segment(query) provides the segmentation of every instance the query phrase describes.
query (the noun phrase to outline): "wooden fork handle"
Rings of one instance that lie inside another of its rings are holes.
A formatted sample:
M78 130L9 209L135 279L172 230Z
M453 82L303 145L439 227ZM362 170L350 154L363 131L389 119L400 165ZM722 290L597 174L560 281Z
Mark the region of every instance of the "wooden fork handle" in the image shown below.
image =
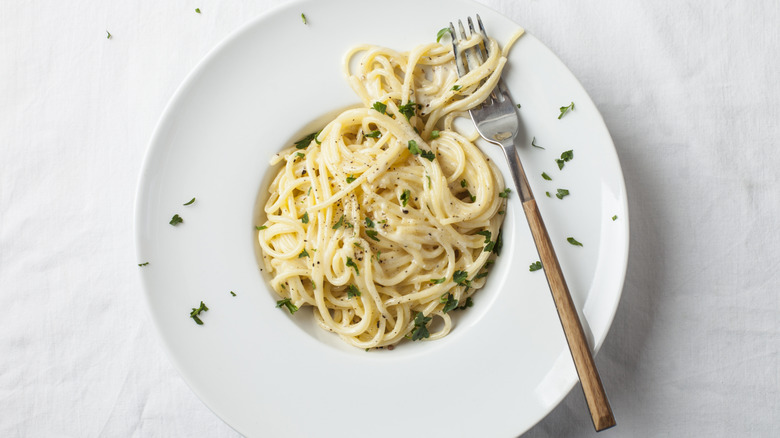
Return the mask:
M595 364L576 309L566 283L559 263L537 205L533 198L522 203L531 229L552 294L553 298L571 353L590 412L595 429L599 431L612 427L616 424L612 411Z

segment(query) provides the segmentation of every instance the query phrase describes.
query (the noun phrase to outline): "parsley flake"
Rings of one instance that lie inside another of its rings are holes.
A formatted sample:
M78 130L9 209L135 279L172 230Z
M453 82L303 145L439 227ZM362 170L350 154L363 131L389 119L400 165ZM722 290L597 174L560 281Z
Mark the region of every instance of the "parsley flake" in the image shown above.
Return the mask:
M374 230L365 230L366 235L372 239L376 241L380 241L381 240L377 237L378 235L378 231Z
M237 295L232 291L230 291L230 294L235 297Z
M533 137L531 145L534 147L542 149L546 149L545 148L540 146L536 144L535 143L535 137Z
M454 298L454 296L450 293L441 296L439 301L445 304L442 310L444 314L454 309L458 307L458 300Z
M300 219L303 224L307 224L309 223L309 219L308 212L306 212Z
M473 301L471 297L468 297L465 303L461 306L456 309L461 310L465 310L465 309L473 306Z
M264 225L262 226L257 226L255 227L258 231L267 229L268 227Z
M332 229L336 230L336 229L340 228L343 224L344 223L345 215L342 215L340 219L332 226Z
M282 306L286 307L290 314L293 314L299 310L299 308L293 304L290 298L286 298L276 302L276 308L281 308Z
M461 88L461 86L459 85L454 85L451 90L454 91L459 91Z
M365 224L367 228L374 228L374 222L368 217L366 217L365 220Z
M422 150L421 155L424 158L429 159L427 160L432 161L435 159L435 155L432 151L426 150Z
M612 217L612 221L616 221L618 217L619 216L615 215Z
M558 199L562 199L566 196L569 195L569 190L565 189L558 189L557 192L556 196Z
M197 308L192 308L192 310L190 314L190 317L199 325L203 325L203 323L199 316L201 312L204 312L209 310L207 306L205 305L203 301L201 301L199 307Z
M355 285L351 284L350 284L347 289L347 298L350 299L354 297L362 296L360 291Z
M382 114L386 114L387 105L383 103L379 102L375 102L372 107L375 110L381 113Z
M459 285L470 286L471 282L467 279L468 275L467 271L456 270L453 274L453 281L457 284Z
M411 334L411 340L414 341L426 338L428 338L430 335L426 325L428 323L432 320L432 317L425 317L422 312L418 312L414 319L414 327Z
M305 248L299 255L298 258L309 257L309 253L308 253Z
M574 109L574 104L572 101L569 106L564 107L560 107L560 114L557 119L561 119L565 113L566 114L569 111Z
M410 198L411 194L410 190L409 189L405 189L401 195L400 198L403 207L407 206L407 204Z
M543 172L541 175L543 178L544 179L549 181L553 179L550 176L545 173L547 172Z
M347 257L346 266L354 268L357 276L359 276L359 269L351 257Z
M201 12L199 8L196 8L195 11L196 13L200 14Z
M192 198L191 200L186 203L183 204L183 206L187 206L193 204L195 202L196 198Z
M430 134L430 139L435 139L440 137L440 131L436 130L432 130Z
M307 23L307 19L304 13L301 13L301 18L304 25L305 25L309 24Z
M500 192L498 196L502 198L508 198L509 193L511 193L511 189L509 188L505 188L505 190L501 192Z
M445 282L446 280L446 278L444 277L437 279L432 279L431 278L430 283L435 284L440 284Z
M437 33L437 35L436 42L439 43L442 37L445 35L449 34L449 28L441 28Z
M467 180L465 179L464 179L460 181L460 186L464 188L468 186Z
M381 138L381 133L379 130L375 130L371 132L366 134L365 133L365 137L372 138Z
M481 235L485 236L485 242L486 244L490 242L491 240L492 233L488 230L484 230L476 233L477 235Z
M143 263L139 263L138 266L141 267L149 265L149 262L145 262Z
M348 184L353 182L357 179L352 175L351 175L346 178L346 181Z
M306 136L295 142L295 145L296 149L304 149L308 147L312 141L316 141L316 138L319 133L319 131L317 131Z
M110 39L112 38L112 34L110 34L110 32L106 30L107 36L107 37L105 38Z
M183 219L177 214L175 214L170 221L169 224L175 226L181 223L183 223Z
M415 114L415 110L417 106L416 102L410 101L409 102L405 104L398 107L399 112L405 116L408 122Z
M414 140L409 140L408 143L408 150L414 155L419 155L422 151L418 146L416 141Z
M529 271L532 272L542 269L542 265L540 261L537 261L529 265Z
M579 246L581 247L584 245L572 237L568 237L567 240L569 243L575 246Z

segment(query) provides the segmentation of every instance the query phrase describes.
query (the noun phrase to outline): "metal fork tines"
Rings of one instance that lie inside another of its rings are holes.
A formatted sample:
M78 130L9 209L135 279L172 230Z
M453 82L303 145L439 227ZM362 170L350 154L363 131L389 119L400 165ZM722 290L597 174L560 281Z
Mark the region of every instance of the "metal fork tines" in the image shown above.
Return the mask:
M615 421L599 376L575 306L569 291L553 246L521 164L517 151L520 123L517 109L503 80L499 78L494 88L480 105L469 110L470 115L481 137L493 144L501 146L509 164L509 168L530 227L572 356L592 418L594 426L598 431L614 426ZM490 56L490 42L481 19L477 14L477 20L481 41L477 44L468 40L477 34L472 19L468 18L469 35L467 35L462 22L458 20L459 39L454 25L450 23L453 51L459 77L463 77L481 66ZM464 48L459 45L467 41Z

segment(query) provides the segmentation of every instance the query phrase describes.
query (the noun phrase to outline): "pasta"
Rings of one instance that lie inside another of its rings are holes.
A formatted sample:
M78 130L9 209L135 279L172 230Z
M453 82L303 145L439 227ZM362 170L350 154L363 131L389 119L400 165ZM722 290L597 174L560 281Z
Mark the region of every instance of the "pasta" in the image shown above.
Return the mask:
M292 312L309 305L320 327L338 334L347 343L362 348L393 346L405 338L436 340L448 334L452 328L451 311L470 306L472 294L483 285L491 257L501 248L500 233L506 196L503 179L495 165L474 145L476 133L463 134L454 127L455 118L484 101L498 79L507 60L495 40L484 41L492 55L479 67L459 80L450 48L438 43L423 44L406 53L369 45L357 46L348 52L343 63L344 74L364 106L346 110L324 127L274 156L271 165L283 163L268 189L270 196L264 208L267 220L258 233L264 265L272 277L270 284L282 299L276 305L285 306ZM483 42L477 35L464 42L464 48Z

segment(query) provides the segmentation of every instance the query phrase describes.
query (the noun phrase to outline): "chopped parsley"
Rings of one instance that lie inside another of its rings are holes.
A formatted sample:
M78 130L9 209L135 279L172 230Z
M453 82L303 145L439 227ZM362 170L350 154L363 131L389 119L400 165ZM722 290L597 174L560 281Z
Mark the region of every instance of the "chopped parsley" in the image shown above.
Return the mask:
M371 132L366 134L365 133L365 137L372 138L379 138L381 137L381 133L379 130L375 130Z
M441 39L444 35L450 34L449 33L449 28L443 28L438 31L436 37L437 35L436 42L439 43Z
M196 8L195 11L196 13L200 14L201 12L199 8Z
M495 247L494 245L493 252L497 255L495 256L500 256L501 251L503 247L503 241L502 232L500 229L497 238L495 242Z
M375 110L381 113L382 114L386 114L387 105L383 103L379 102L375 102L372 107Z
M437 279L432 279L431 278L430 283L435 284L440 284L445 282L446 280L446 278L444 277Z
M440 297L440 302L445 304L442 310L444 314L454 309L458 307L458 300L453 298L455 297L451 293L447 293Z
M408 121L409 119L415 115L415 110L418 105L414 102L413 101L409 101L409 102L405 104L398 107L399 112L405 116Z
M557 189L557 193L556 196L558 199L562 199L566 196L569 195L569 190L565 189Z
M145 262L143 263L139 263L138 266L141 267L149 265L149 262Z
M348 184L353 182L357 179L352 175L351 175L346 178L346 181Z
M237 295L232 291L230 291L230 294L235 297Z
M316 138L319 133L319 131L310 134L306 136L295 142L295 147L298 149L304 149L308 147L312 141L316 141Z
M470 286L471 282L467 279L468 275L467 271L456 270L453 275L453 280L456 284L466 286Z
M612 217L612 221L616 221L618 217L619 216L615 215Z
M465 309L473 306L473 301L471 297L468 297L463 305L457 308L459 310L465 310Z
M511 189L509 188L505 188L505 190L501 192L500 192L498 196L502 198L508 198L509 193L511 193Z
M276 302L276 308L281 308L282 306L286 307L290 314L293 314L299 310L299 308L293 304L290 298L286 298Z
M264 230L268 228L268 227L264 225L262 226L258 226L254 227L259 231L260 230Z
M110 34L110 32L106 30L107 36L107 37L105 38L110 39L112 38L112 34Z
M203 301L201 301L200 304L201 305L197 308L192 308L192 310L190 314L190 317L199 325L203 325L203 323L199 316L201 312L204 312L209 310L207 306L205 305Z
M298 258L309 257L309 253L308 253L305 248L299 255Z
M301 13L301 18L304 25L305 25L309 24L307 23L307 19L304 13Z
M563 168L564 167L564 163L572 160L573 158L573 150L569 150L562 153L560 159L555 159L555 162L558 164L559 170Z
M432 130L430 134L430 139L435 139L440 137L440 131L436 130Z
M454 85L451 90L454 91L459 91L461 88L461 86L459 85Z
M332 229L336 230L336 229L340 228L343 224L344 223L345 215L342 215L340 219L332 226Z
M183 223L183 219L177 214L175 214L170 221L169 224L175 226L181 223Z
M305 158L305 154L300 152L297 152L295 156L297 158L295 159L300 158L302 159Z
M365 220L365 226L368 228L374 228L374 222L368 217L366 217Z
M301 222L304 224L308 224L309 223L309 219L308 212L306 212L301 218Z
M347 298L350 299L354 297L362 296L360 291L355 285L351 284L350 284L347 289Z
M381 240L377 237L378 235L378 231L374 230L365 230L366 235L372 239L376 241L377 241Z
M567 240L569 243L573 245L582 247L584 245L575 239L572 237L568 237Z
M409 189L405 189L402 193L400 197L400 201L402 202L402 206L405 207L410 199L411 193Z
M545 148L540 146L536 144L535 143L535 137L533 137L531 145L534 147L542 149L546 149Z
M418 146L416 141L414 140L409 140L408 143L408 150L414 155L419 155L422 151Z
M551 195L549 191L545 192L545 193L547 197L551 197Z
M485 236L485 242L486 244L490 242L491 240L492 233L488 230L485 230L478 232L475 234Z
M426 150L422 150L421 155L424 158L429 159L427 160L432 161L435 159L435 155L432 151Z
M414 319L414 327L411 333L411 340L414 341L426 338L429 338L430 334L427 328L426 324L431 321L432 317L425 317L422 312L418 312Z
M548 174L547 176L546 172L544 172L540 175L544 178L543 179L550 181L548 180L552 180L552 179Z
M543 269L542 268L542 265L540 261L537 261L529 265L529 271L532 272Z
M466 179L464 179L460 181L460 186L464 188L468 186L468 183Z
M195 202L196 198L192 198L191 200L186 203L183 204L183 206L187 206L193 204Z
M359 269L351 257L347 257L346 266L354 268L355 271L357 276L359 276Z
M557 119L561 119L565 113L566 114L569 111L574 109L574 104L572 101L569 106L564 107L560 107L560 114Z
M487 276L488 274L488 272L483 272L475 276L473 280L475 280L483 278Z
M490 252L494 250L496 242L492 241L488 241L483 250L483 252Z

